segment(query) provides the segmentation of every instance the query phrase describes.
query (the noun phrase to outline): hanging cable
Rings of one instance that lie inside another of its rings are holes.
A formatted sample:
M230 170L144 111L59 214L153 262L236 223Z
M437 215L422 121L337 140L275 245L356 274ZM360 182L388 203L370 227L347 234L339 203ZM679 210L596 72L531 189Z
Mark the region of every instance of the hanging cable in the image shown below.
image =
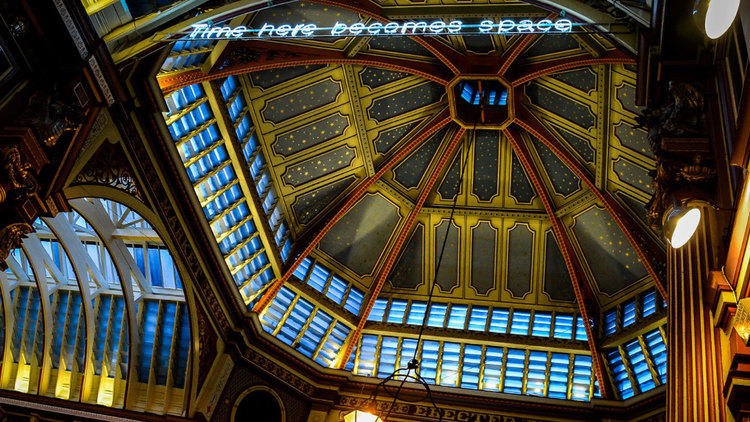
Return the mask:
M460 169L460 176L456 184L455 192L447 227L443 238L443 242L437 263L436 264L435 271L429 292L427 305L421 326L420 327L413 358L408 362L406 375L404 375L393 397L393 399L384 418L385 421L389 417L401 391L405 383L410 377L417 378L425 387L429 399L433 406L437 409L440 414L439 421L442 421L443 411L439 409L433 399L431 391L427 383L419 376L410 376L412 370L416 373L420 363L417 358L420 348L421 341L424 329L427 323L435 287L440 268L443 258L450 230L452 226L460 190L463 183L465 172L468 162L471 145L476 136L476 123L469 137L467 135L466 146L466 155ZM396 376L398 371L397 369L396 372L387 378L384 383ZM378 386L375 391L375 395L377 395Z

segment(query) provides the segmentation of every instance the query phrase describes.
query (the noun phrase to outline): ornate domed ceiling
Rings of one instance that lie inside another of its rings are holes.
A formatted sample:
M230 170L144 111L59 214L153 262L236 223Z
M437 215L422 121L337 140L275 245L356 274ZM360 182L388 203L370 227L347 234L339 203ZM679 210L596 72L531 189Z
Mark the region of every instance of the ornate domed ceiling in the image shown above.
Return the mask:
M158 77L170 111L164 117L243 301L257 311L266 330L321 365L352 370L355 374L385 376L405 358L425 313L430 312L422 353L423 371L429 371L428 349L441 356L428 377L436 384L551 397L587 399L600 394L593 379L606 376L618 391L605 396L625 398L665 382L660 358L664 345L658 329L635 340L648 365L645 373L633 363L632 338L607 338L627 326L631 301L635 321L661 309L663 244L644 224L654 162L644 131L637 127L635 63L618 38L584 30L570 34L483 35L479 36L281 38L237 41L180 41L175 43ZM218 16L231 24L258 27L264 23L315 22L319 26L379 20L458 18L470 24L509 16L543 19L551 12L519 1L415 3L405 1L355 2L330 0L317 2L294 2L256 11L238 10ZM473 96L492 95L502 112L477 107ZM566 387L555 386L550 375L559 363L569 381ZM520 359L523 376L522 387L512 383L512 359ZM445 230L451 225L439 274L435 272ZM435 304L427 311L426 301L432 280L436 279ZM533 385L534 363L542 365L541 387ZM498 375L491 375L491 353L500 353ZM445 361L455 348L455 370L448 370ZM614 330L608 333L607 320L615 309ZM453 223L448 220L453 202L457 203ZM481 365L467 365L472 353Z

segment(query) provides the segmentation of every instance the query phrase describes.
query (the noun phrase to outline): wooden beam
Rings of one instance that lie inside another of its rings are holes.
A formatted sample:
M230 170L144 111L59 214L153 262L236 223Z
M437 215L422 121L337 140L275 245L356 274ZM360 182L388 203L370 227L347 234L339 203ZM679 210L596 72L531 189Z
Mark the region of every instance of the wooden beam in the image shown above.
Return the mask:
M281 278L277 279L264 295L256 304L252 310L258 313L262 313L284 284L292 275L297 268L328 232L364 195L373 184L424 141L451 121L450 115L447 109L436 115L401 149L388 160L373 176L363 180L341 205L339 209L307 244L305 248L287 270Z
M516 101L516 123L551 149L556 156L581 180L605 207L626 237L654 282L662 297L666 300L667 294L660 276L656 270L654 262L660 260L664 262L664 251L656 245L654 241L643 234L639 239L634 235L641 230L617 201L606 191L599 190L588 172L566 148L543 125L525 106ZM520 93L517 87L513 92L517 101L520 97ZM644 245L648 246L647 250Z
M574 251L568 234L559 218L555 215L551 196L542 181L538 170L532 160L526 145L515 128L511 128L503 131L523 166L542 202L552 226L554 234L563 257L573 286L576 298L587 335L589 349L591 353L594 372L599 382L602 397L606 399L612 398L612 391L609 381L605 378L603 369L604 365L594 331L588 321L597 319L592 313L590 307L596 303L589 285L585 282L586 278L578 258Z
M350 335L347 340L344 352L339 358L338 367L343 368L352 352L355 345L358 341L368 317L387 278L400 253L402 247L410 234L424 203L431 192L437 180L447 165L453 158L460 141L466 131L461 127L454 135L443 152L439 157L438 161L422 191L418 200L408 216L378 274L367 303L361 314L360 320L356 328Z

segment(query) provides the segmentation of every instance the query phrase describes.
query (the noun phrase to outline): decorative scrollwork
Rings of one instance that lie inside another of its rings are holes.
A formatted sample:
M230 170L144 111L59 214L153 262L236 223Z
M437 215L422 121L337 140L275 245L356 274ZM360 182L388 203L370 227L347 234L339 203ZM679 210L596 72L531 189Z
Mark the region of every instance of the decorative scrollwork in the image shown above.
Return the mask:
M0 159L3 163L4 176L7 180L8 184L7 193L8 198L16 199L32 193L38 191L38 185L30 164L23 160L18 148L14 147L5 147L0 150Z
M0 229L0 270L3 270L7 268L7 264L5 264L5 260L12 249L20 247L23 236L33 231L31 225L24 223L14 223Z
M694 85L683 82L670 82L668 86L669 100L661 107L645 110L637 117L638 127L647 129L649 143L656 158L656 169L650 172L653 181L654 193L651 200L646 204L648 224L656 230L660 230L662 214L672 204L674 191L685 186L705 184L715 178L716 172L709 154L710 148L706 127L705 100L699 89Z

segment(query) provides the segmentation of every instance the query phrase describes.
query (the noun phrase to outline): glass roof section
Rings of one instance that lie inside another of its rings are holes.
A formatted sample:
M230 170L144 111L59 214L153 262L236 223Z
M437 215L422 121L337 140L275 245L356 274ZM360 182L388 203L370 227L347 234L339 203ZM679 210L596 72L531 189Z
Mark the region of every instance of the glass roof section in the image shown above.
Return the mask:
M36 220L35 231L23 240L22 247L12 251L5 263L8 268L0 274L0 298L4 312L0 313L0 335L6 355L2 359L2 388L28 393L121 408L125 406L126 391L130 391L128 407L160 414L184 415L185 396L190 374L190 321L179 274L170 253L159 236L144 218L128 207L108 200L89 198L71 200L74 211Z

